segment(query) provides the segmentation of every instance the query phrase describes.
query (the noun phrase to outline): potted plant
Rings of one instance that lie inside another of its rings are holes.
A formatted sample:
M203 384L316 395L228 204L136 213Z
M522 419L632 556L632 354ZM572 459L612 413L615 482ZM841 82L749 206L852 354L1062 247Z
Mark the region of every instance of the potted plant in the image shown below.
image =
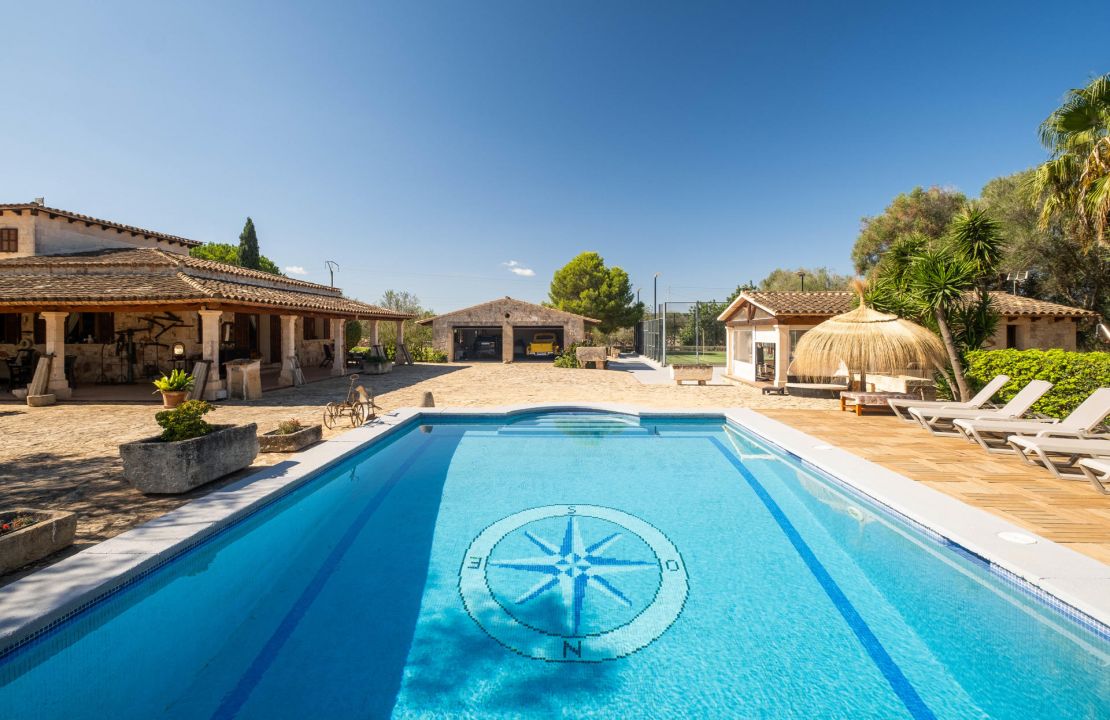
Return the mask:
M296 419L288 419L280 423L276 429L259 436L259 442L260 452L296 452L307 446L320 441L322 437L322 425L318 424L306 426Z
M145 494L171 494L182 493L250 465L259 451L256 424L229 426L210 425L203 416L215 409L210 403L198 400L189 400L172 409L158 412L154 418L164 430L160 436L119 445L126 480Z
M74 540L76 525L76 515L72 512L18 508L0 512L0 575L41 559L69 546Z
M153 383L156 388L155 392L161 392L163 399L163 407L170 409L180 406L194 386L194 377L180 369L174 369L168 376L164 374L161 378L154 380Z

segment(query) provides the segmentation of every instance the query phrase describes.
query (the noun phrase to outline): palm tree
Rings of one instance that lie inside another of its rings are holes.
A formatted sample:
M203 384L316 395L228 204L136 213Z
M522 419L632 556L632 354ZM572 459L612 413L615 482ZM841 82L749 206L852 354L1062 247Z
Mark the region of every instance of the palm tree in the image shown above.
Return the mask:
M963 402L971 396L964 372L962 352L979 347L993 334L997 319L987 292L997 280L997 267L1002 257L1004 245L998 224L981 210L969 207L954 218L942 243L937 243L922 235L910 234L900 237L881 258L866 298L876 308L910 318L934 327L941 337L951 369L949 387L955 386Z
M1093 244L1107 244L1107 231L1110 226L1110 73L1092 80L1086 87L1070 90L1061 106L1052 112L1040 127L1041 141L1051 153L1050 159L1037 168L1031 179L1032 190L1040 203L1040 223L1046 227L1054 219L1072 213L1077 220L1077 232L1084 247L1089 249Z

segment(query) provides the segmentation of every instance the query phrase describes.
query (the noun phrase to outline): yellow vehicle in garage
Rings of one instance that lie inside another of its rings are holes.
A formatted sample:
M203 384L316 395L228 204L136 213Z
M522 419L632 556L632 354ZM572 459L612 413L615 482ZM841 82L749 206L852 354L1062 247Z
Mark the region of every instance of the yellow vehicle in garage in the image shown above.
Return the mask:
M559 349L555 332L536 332L526 347L526 356L533 357L543 355L555 356Z

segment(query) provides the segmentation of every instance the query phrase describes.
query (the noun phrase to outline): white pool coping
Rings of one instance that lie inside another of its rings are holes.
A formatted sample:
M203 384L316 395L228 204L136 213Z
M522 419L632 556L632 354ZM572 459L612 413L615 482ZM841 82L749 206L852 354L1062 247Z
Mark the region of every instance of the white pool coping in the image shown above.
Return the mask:
M541 411L606 411L640 417L723 417L792 454L866 496L1018 578L1106 627L1110 627L1110 567L897 473L835 447L750 409L658 409L611 403L546 403L483 408L407 408L384 415L377 421L333 438L137 527L0 588L0 656L218 532L303 485L326 468L377 441L425 418L452 416L494 417ZM1015 533L1036 540L1030 544L1013 543L999 536L1004 533Z

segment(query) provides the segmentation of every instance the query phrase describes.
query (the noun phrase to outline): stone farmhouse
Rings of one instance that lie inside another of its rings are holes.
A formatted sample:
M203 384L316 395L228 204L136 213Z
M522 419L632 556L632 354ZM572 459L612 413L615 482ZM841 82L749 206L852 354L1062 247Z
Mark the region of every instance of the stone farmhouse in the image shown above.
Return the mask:
M33 352L53 355L48 392L65 399L85 387L143 382L175 367L191 370L196 359L209 360L211 369L203 396L213 400L226 395L225 362L237 359L259 359L264 389L291 384L294 362L315 370L327 359L323 374L343 374L345 365L345 323L356 320L368 320L375 335L379 321L395 322L403 340L403 320L412 317L344 297L339 289L274 274L190 257L188 251L201 242L46 206L41 200L28 203L0 204L0 363L7 363L9 373L19 370L17 360Z

